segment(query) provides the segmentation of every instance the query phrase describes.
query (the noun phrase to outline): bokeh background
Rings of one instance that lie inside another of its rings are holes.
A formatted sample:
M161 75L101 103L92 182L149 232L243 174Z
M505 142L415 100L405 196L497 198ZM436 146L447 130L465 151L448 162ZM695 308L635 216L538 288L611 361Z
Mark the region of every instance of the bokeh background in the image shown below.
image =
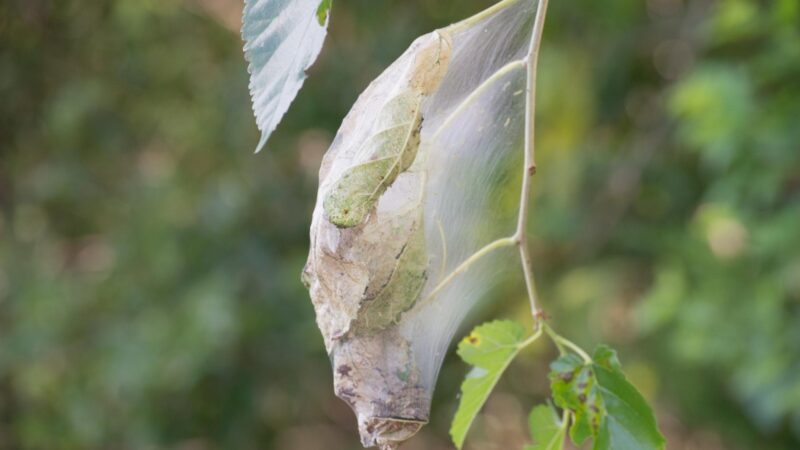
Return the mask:
M258 136L251 113L239 32L241 0L3 0L0 4L0 449L209 449L347 450L359 448L353 413L332 394L329 363L299 274L307 252L307 235L320 159L357 94L418 35L488 7L490 0L335 0L329 39L304 88L263 154L252 154ZM587 348L604 341L618 348L630 378L654 404L671 449L800 449L800 3L796 0L658 0L552 1L540 67L538 135L539 172L530 231L542 301L555 327ZM548 394L546 371L554 350L543 342L512 365L468 438L470 449L511 450L526 442L525 413ZM449 449L447 431L466 367L452 354L444 363L430 424L406 449ZM495 316L529 321L522 283L509 285L467 326Z

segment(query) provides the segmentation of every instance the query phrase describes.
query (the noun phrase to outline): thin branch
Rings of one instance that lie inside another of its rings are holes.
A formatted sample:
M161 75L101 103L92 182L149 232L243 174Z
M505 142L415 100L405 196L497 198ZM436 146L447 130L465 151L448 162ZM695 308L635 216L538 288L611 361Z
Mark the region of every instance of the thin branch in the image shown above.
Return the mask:
M537 10L529 48L525 59L527 70L525 121L523 178L517 229L514 237L519 247L524 276L532 313L538 327L540 323L537 305L537 299L530 254L527 243L527 218L529 209L531 186L531 180L536 171L534 139L535 123L535 110L536 78L539 52L548 0L538 0Z
M445 119L434 133L432 140L436 139L442 131L446 129L453 120L469 106L490 87L509 73L516 69L520 69L525 67L526 61L523 59L512 61L500 68L485 80L463 100L458 105Z
M485 246L473 254L449 274L419 303L424 304L429 302L458 275L464 272L474 263L497 248L514 245L519 247L524 276L532 313L538 330L540 325L530 253L527 244L526 230L530 199L531 178L535 173L534 124L535 86L539 50L548 0L539 0L529 49L524 59L512 61L499 69L486 80L454 109L434 134L433 139L437 137L457 115L473 102L478 96L506 74L518 68L526 67L527 73L526 91L525 156L522 191L520 197L520 203L517 229L512 237L499 239ZM520 0L506 0L496 5L492 12L515 3ZM482 14L466 20L472 23L483 18Z
M497 249L504 247L515 245L517 241L514 237L508 237L495 240L474 253L444 278L419 304L426 304L429 302L458 275L465 272L475 263L485 256Z
M519 2L520 0L503 0L482 11L475 15L449 26L445 30L451 32L458 31L462 29L470 27L484 19L492 16L496 13Z

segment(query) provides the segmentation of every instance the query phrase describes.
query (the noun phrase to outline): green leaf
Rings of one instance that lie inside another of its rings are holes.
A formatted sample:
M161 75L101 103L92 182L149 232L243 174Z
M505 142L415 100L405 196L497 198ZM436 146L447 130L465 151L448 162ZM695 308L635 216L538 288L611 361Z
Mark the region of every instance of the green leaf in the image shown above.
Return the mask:
M452 43L450 36L446 31L442 30L420 37L402 64L395 64L380 77L395 86L396 92L391 93L391 89L381 88L387 95L367 97L368 108L357 105L352 109L358 114L359 122L367 124L365 128L366 134L354 131L356 127L346 126L342 139L338 140L336 155L342 155L341 161L347 165L341 173L337 171L332 185L326 189L323 205L327 220L341 228L349 228L363 224L383 194L394 182L400 174L410 168L415 161L420 143L420 133L423 120L421 108L423 100L435 92L448 70ZM405 64L408 70L401 70Z
M555 361L551 366L551 388L554 400L559 407L570 410L574 413L574 422L570 430L572 441L579 445L589 437L598 434L605 411L603 399L598 392L594 373L591 366L587 365L576 354L568 354Z
M566 426L551 405L539 405L532 410L529 416L529 428L535 444L526 446L524 450L561 450L564 444L566 433Z
M415 159L420 142L419 134L422 118L420 111L421 94L412 91L402 93L388 100L377 114L377 130L373 132L359 148L359 152L370 156L368 160L348 168L330 189L324 199L323 204L326 215L329 221L339 227L348 228L362 224L380 197L395 180L400 173L408 169Z
M571 411L574 415L574 421L569 433L573 441L579 445L590 437L594 439L593 450L633 450L664 449L665 441L659 431L652 411L646 401L631 383L625 377L615 351L606 346L600 346L594 351L592 363L585 363L576 356L571 354L561 357L551 365L550 378L554 401L559 406Z
M331 6L332 6L332 0L322 0L319 5L317 12L317 16L318 22L321 26L325 26Z
M506 368L526 342L526 330L521 324L510 321L495 321L476 327L471 334L462 340L458 347L458 354L466 362L474 366L465 379L461 387L461 400L450 430L451 437L459 450L473 421Z
M326 35L327 21L319 21L320 10L326 14L331 0L324 0L321 5L319 0L246 0L243 13L242 37L245 41L244 50L246 59L249 63L250 81L249 86L257 125L262 134L256 150L262 149L270 135L275 129L299 91L306 77L305 71L313 64L319 54Z

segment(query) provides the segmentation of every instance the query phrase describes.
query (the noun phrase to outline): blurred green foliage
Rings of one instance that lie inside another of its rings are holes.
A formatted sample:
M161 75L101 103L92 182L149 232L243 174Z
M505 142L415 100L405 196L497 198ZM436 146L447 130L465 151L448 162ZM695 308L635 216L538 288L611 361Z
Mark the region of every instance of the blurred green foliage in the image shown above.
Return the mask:
M258 137L249 107L247 76L237 29L241 5L238 0L59 0L6 0L0 4L0 449L355 449L357 441L353 414L332 395L330 369L299 274L307 251L307 232L321 154L358 93L418 35L487 7L489 0L335 1L329 40L304 89L262 155L251 154ZM794 449L800 447L800 109L800 4L798 0L622 0L614 2L551 2L542 57L538 123L539 169L531 228L542 301L559 330L587 347L604 340L619 348L631 380L657 405L657 414L672 448ZM472 449L517 448L525 441L525 410L547 394L546 363L554 352L543 345L512 367L475 426ZM407 448L443 450L464 366L451 356L442 371L431 423ZM522 285L508 287L487 315L524 317L527 308Z

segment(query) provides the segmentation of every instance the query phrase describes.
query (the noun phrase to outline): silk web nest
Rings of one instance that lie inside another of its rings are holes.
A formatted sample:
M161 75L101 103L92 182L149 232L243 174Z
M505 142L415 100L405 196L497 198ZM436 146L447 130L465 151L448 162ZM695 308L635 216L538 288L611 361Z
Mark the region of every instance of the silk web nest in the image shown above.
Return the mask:
M524 61L529 44L536 3L506 0L469 19L419 37L406 52L369 85L347 115L322 163L317 203L313 215L310 253L303 274L333 366L335 393L355 410L363 445L392 449L418 431L428 420L432 393L443 357L458 327L513 258L501 251L491 252L464 271L457 270L465 260L494 240L513 234L517 212L507 205L517 200L523 149L526 71Z

